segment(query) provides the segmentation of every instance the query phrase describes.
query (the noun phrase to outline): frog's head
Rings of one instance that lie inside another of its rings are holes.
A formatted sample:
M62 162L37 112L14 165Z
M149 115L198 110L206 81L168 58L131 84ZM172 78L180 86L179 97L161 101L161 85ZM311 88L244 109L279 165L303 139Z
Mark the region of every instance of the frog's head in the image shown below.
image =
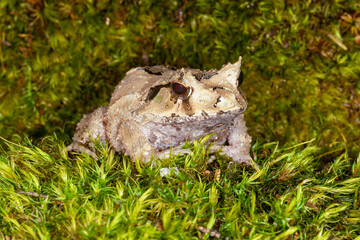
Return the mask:
M138 112L141 115L154 115L166 117L175 116L183 117L192 116L215 116L220 113L227 112L241 113L245 111L247 106L246 98L239 88L242 81L241 64L241 56L235 64L228 63L218 70L201 71L197 69L183 69L177 70L164 67L159 67L141 68L136 71L138 81L140 81L140 76L143 78L142 83L144 83L140 92L146 94L141 97L143 104Z

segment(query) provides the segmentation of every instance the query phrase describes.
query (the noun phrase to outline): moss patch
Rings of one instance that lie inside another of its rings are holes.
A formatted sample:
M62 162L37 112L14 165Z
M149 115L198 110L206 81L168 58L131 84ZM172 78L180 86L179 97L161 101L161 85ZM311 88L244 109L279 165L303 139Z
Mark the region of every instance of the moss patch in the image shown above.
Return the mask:
M223 237L253 239L359 239L359 215L360 63L360 19L358 0L340 1L180 1L85 1L1 0L0 5L0 135L19 144L0 140L3 150L0 156L0 232L2 239L10 236L30 238L140 238L216 238L218 233ZM239 55L243 56L243 70L245 78L242 88L247 95L249 106L245 116L253 141L252 156L260 167L248 168L236 165L229 166L227 160L218 155L216 163L208 165L206 150L198 143L192 145L195 154L185 157L173 157L160 163L156 167L133 162L99 146L100 161L96 161L85 155L67 156L64 146L69 143L76 124L83 114L96 107L107 104L114 87L131 67L162 64L203 69L218 68L228 62L235 62ZM159 173L162 167L177 167L180 174L162 178Z
M277 143L253 144L252 155L259 166L245 168L236 164L228 164L228 160L217 154L217 161L208 164L208 155L202 139L187 146L192 149L192 154L184 156L175 156L148 164L137 162L133 163L127 158L122 158L107 148L99 146L97 150L101 159L95 160L87 155L77 155L70 159L64 146L59 140L47 138L43 143L44 151L27 142L20 145L9 143L9 151L0 157L0 185L2 190L0 194L0 234L4 239L8 236L27 238L64 238L87 239L91 238L158 239L209 239L216 237L235 239L333 239L355 239L360 233L359 188L360 184L360 156L355 160L351 160L347 154L343 154L324 166L318 159L319 149L310 143L298 146L287 146L280 148ZM160 176L161 168L174 169L169 176Z

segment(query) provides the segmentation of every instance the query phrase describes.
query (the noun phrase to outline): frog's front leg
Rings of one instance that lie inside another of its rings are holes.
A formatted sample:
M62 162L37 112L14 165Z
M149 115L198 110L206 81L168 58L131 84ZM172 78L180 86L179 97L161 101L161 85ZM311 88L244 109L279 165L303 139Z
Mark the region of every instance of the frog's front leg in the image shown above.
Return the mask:
M249 153L251 145L251 140L252 140L251 136L247 133L247 128L245 122L243 113L237 117L233 119L233 125L231 131L231 132L227 140L228 140L229 145L227 146L223 146L222 149L225 154L232 158L234 162L250 164L250 160L249 162L250 157Z
M106 145L106 137L104 121L104 117L107 111L107 107L103 106L96 109L92 112L83 116L83 117L77 125L75 133L73 139L73 143L66 147L68 152L74 151L79 152L84 152L95 158L97 158L96 154L92 150L94 147L94 140L99 139L102 144Z

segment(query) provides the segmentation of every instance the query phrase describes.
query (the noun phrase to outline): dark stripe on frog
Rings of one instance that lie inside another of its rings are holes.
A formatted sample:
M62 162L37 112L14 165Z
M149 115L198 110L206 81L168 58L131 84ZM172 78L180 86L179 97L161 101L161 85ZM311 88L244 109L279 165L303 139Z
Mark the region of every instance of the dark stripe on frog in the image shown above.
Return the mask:
M212 106L217 107L217 105L220 101L221 103L221 96L219 96L216 101L216 103Z
M204 73L202 72L198 73L193 74L193 76L194 76L196 80L201 81L201 79L209 79L213 76L218 74L219 73L215 73L208 75L204 76Z
M202 77L203 79L204 74L201 72L197 73L193 73L193 75L197 81L201 81Z
M224 89L224 87L220 87L216 86L212 88L214 89L212 90L220 89Z
M214 73L203 77L203 79L209 79L213 76L218 74L219 73Z
M186 114L189 116L191 116L195 114L190 104L189 99L184 99L186 100L182 100L182 104Z
M201 115L204 117L208 117L208 113L206 111L202 110Z
M157 75L161 75L163 74L162 71L157 71L154 69L148 66L144 67L137 68L137 70L143 70L148 73L150 74Z
M170 87L170 83L166 83L168 84L159 85L150 88L147 96L145 99L145 102L147 102L154 99L157 95L161 89L161 88L166 87Z

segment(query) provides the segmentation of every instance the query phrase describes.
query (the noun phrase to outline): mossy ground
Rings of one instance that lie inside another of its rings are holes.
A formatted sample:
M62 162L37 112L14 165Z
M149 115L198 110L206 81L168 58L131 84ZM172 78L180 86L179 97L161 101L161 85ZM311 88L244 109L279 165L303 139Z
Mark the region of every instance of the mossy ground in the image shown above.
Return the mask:
M360 6L357 0L305 1L151 1L123 1L91 0L85 1L1 0L0 8L0 136L19 144L0 141L3 151L0 156L0 233L3 238L107 238L210 238L205 228L212 229L223 238L268 239L355 239L360 233L360 212L359 208L360 170L359 146L360 138ZM101 158L97 161L85 155L68 156L63 145L69 144L76 122L92 108L107 104L114 87L131 67L161 64L204 69L219 68L224 63L236 61L239 55L243 56L243 70L245 78L242 88L247 95L249 106L245 115L250 134L254 140L251 154L260 167L228 166L228 160L218 156L217 161L207 166L205 149L194 144L194 155L173 157L155 166L132 162L105 148L98 147ZM180 170L178 176L160 177L159 168L176 167Z
M254 144L251 151L254 159L260 166L246 167L235 164L229 164L228 160L218 155L215 162L208 164L208 155L204 146L205 138L188 145L194 152L186 156L173 156L167 159L146 164L131 161L127 157L122 158L108 148L99 146L97 150L101 159L95 160L87 155L80 155L70 158L64 146L52 138L46 138L43 143L43 150L26 141L21 145L9 143L9 150L6 156L2 155L0 169L1 174L0 227L2 237L28 238L105 239L182 239L211 238L205 229L223 239L359 239L360 227L359 194L360 184L360 156L354 161L348 158L346 153L324 166L317 158L318 148L309 143L297 146L279 148L278 143ZM160 169L165 167L179 170L167 176L161 176Z

